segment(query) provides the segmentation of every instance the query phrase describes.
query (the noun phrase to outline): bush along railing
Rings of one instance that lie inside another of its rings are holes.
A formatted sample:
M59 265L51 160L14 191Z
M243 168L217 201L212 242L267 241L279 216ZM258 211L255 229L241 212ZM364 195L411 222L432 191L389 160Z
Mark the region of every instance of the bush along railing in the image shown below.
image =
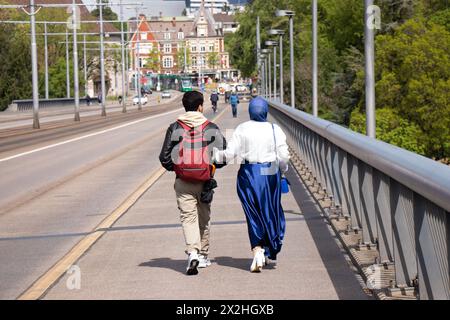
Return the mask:
M450 299L449 261L450 219L450 167L408 151L349 130L338 125L271 101L270 114L286 133L291 148L295 154L293 163L308 188L319 203L334 230L365 278L368 287L380 298Z

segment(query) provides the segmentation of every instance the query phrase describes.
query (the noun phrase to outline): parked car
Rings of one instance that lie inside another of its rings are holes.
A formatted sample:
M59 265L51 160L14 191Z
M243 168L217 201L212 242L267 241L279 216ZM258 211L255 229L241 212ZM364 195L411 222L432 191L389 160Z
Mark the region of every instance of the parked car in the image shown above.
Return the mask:
M148 100L149 99L145 96L141 96L141 101L140 99L141 104L147 104ZM137 105L139 102L139 97L137 96L136 95L133 99L133 105Z
M166 91L163 91L162 96L163 100L165 98L171 98L171 94L168 90L164 90Z

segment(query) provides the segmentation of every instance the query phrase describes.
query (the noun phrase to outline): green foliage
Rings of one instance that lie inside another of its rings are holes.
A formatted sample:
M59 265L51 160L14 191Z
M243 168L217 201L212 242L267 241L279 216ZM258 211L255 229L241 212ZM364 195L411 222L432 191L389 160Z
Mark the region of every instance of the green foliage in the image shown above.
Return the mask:
M1 24L0 29L0 111L4 111L13 100L31 96L32 85L31 84L31 52L28 31L26 27L16 27L12 25ZM0 14L0 19L3 17Z
M111 7L107 6L103 6L102 10L102 14L103 20L110 21L117 21L118 19L118 15L113 11ZM99 18L100 14L100 6L97 6L97 8L91 11L91 15L95 17ZM118 22L113 22L112 24L119 30L121 29L120 23ZM109 0L101 0L101 2L105 4L109 4ZM98 0L97 3L100 3L100 0Z
M377 139L378 139L405 149L424 155L426 147L423 141L424 139L424 134L417 125L403 118L393 110L389 108L379 109L376 112L377 125L376 130ZM357 110L354 110L351 116L351 120L350 129L363 134L366 134L366 116Z
M449 28L450 14L447 0L378 0L374 3L380 6L382 17L382 29L377 32L376 52L377 62L376 105L383 110L377 117L379 129L390 132L379 132L378 138L434 158L449 157L450 126L449 99L449 55L450 49ZM364 62L364 0L322 0L318 2L319 26L318 44L319 50L319 116L347 126L360 123L365 103ZM294 10L295 90L297 108L311 112L311 100L311 0L254 0L238 18L240 26L236 33L225 38L226 46L230 54L232 64L239 68L244 76L256 76L256 17L260 17L262 45L269 38L267 31L272 28L288 29L288 19L274 17L275 8ZM286 48L283 58L285 64L284 83L285 101L290 101L289 52ZM417 134L421 137L410 142L404 137ZM287 35L284 39L284 46L288 49L289 43ZM406 129L392 129L397 125Z
M160 68L159 51L155 48L154 47L150 53L148 58L146 58L146 62L144 66L146 68L150 69L154 72L158 72Z
M214 69L216 69L215 68L219 62L219 56L217 52L211 52L207 54L207 61L208 65Z
M186 60L186 66L189 66L191 63L190 55L191 51L190 52L190 47L186 47L186 49L183 45L177 52L177 64L179 67L179 69L184 69L185 67L185 58ZM186 51L186 56L185 53L185 49Z
M388 107L396 110L401 117L417 125L423 132L425 136L424 141L426 148L425 152L427 156L439 158L450 157L449 141L450 140L450 33L442 26L431 23L427 23L422 19L410 19L391 35L382 35L377 38L377 59L376 68L378 81L377 86L377 108L384 108Z

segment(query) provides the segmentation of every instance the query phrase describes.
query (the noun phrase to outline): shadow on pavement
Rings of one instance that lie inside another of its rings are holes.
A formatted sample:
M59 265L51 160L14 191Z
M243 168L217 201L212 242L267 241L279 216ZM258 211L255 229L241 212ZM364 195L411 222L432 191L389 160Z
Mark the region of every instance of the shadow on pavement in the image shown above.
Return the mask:
M321 215L321 212L305 187L302 183L292 167L286 175L291 183L292 193L300 208L323 262L335 289L339 299L367 299L354 274L335 240L335 236L331 234L326 223ZM355 294L355 290L359 291L360 295Z
M138 265L141 267L164 268L168 269L185 274L186 270L186 261L188 260L176 260L169 258L156 258L142 263Z

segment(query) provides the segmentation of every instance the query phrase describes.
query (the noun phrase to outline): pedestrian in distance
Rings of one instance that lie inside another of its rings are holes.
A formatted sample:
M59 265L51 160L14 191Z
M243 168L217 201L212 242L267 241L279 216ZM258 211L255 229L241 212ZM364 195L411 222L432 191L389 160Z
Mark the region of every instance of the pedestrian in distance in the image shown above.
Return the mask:
M91 102L91 98L88 93L87 95L86 93L86 105L89 106L90 106Z
M253 252L253 260L250 267L250 272L261 272L263 266L268 264L270 260L276 264L277 255L281 249L285 231L285 217L281 203L282 183L282 174L287 171L290 157L285 134L279 126L267 122L268 104L262 97L253 98L249 105L250 120L239 125L234 132L225 151L214 149L214 160L218 163L231 160L237 156L244 159L238 172L237 183L237 190L246 218L251 248Z
M99 104L103 103L102 102L102 96L101 92L99 92L97 97L98 103Z
M229 100L231 105L233 118L237 118L237 107L239 103L239 98L236 92L232 92Z
M123 99L121 94L120 96L119 94L118 99L119 104L122 104Z
M176 122L172 123L167 130L159 159L163 167L169 171L175 171L176 177L174 185L186 247L185 251L188 256L188 261L186 271L187 275L196 275L199 268L203 268L212 264L208 258L209 252L210 213L213 190L217 185L214 178L215 169L223 167L225 163L217 164L212 159L213 149L223 150L226 146L226 141L217 125L207 120L203 113L204 98L202 93L194 91L184 93L182 102L186 112L178 118Z
M210 97L210 100L212 104L212 108L215 114L217 111L217 105L219 98L219 97L216 91L213 91L213 92Z

